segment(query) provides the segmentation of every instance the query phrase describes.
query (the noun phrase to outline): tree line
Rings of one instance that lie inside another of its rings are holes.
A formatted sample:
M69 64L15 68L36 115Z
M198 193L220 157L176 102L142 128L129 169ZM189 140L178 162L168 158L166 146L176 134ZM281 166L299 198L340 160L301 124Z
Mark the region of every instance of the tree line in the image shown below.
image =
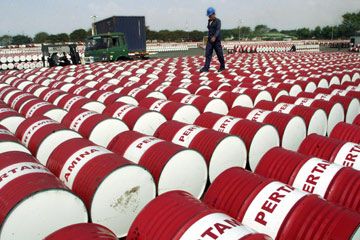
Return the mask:
M19 45L35 43L48 43L71 42L84 42L88 36L91 36L91 29L87 30L83 29L79 29L75 30L69 34L65 33L54 34L50 34L45 32L40 32L36 34L33 38L29 36L20 34L21 35L9 36L11 35L6 35L0 36L0 45L4 46L9 45Z
M314 29L304 28L289 30L280 30L268 27L267 25L258 25L253 29L249 27L245 26L229 29L223 29L222 32L223 39L235 40L242 39L247 39L260 38L264 40L281 40L285 38L302 39L348 39L350 36L358 34L360 30L360 11L356 13L347 13L343 15L341 24L333 26L326 26L322 27L318 26ZM17 45L35 43L39 43L74 42L83 42L89 36L91 36L91 29L77 29L70 33L50 34L43 32L37 33L33 38L26 35L18 35L12 36L8 35L0 36L0 45ZM207 32L205 31L189 31L178 30L172 31L166 30L154 31L147 27L146 28L147 40L154 40L167 42L172 41L202 41Z

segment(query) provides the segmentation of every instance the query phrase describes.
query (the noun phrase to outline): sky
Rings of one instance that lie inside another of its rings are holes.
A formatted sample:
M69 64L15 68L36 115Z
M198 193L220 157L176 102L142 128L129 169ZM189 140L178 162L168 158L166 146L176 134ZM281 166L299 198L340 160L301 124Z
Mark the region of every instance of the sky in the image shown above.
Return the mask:
M0 0L0 35L7 34L13 35L18 34L26 34L32 36L37 32L44 31L52 34L64 32L68 33L79 28L90 29L92 21L91 16L96 15L98 20L116 15L123 16L146 16L146 25L153 30L167 29L172 30L206 30L207 20L205 14L207 7L212 6L216 8L218 17L222 20L223 28L232 28L240 25L253 27L259 24L265 24L272 28L283 30L304 27L313 28L317 26L335 25L341 23L341 16L347 12L360 12L360 0L216 0L112 0Z

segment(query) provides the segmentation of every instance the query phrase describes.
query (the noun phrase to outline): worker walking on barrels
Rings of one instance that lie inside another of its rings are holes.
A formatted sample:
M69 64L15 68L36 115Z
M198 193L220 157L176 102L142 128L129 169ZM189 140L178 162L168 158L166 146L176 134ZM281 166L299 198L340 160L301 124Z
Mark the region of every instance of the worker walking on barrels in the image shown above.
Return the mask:
M210 7L207 10L207 16L209 17L208 24L208 41L206 47L206 57L205 66L199 71L202 72L208 72L210 67L210 64L212 59L213 51L215 50L217 56L220 63L220 67L217 72L221 72L226 69L225 68L225 63L221 42L221 23L220 19L216 18L216 13L214 8Z

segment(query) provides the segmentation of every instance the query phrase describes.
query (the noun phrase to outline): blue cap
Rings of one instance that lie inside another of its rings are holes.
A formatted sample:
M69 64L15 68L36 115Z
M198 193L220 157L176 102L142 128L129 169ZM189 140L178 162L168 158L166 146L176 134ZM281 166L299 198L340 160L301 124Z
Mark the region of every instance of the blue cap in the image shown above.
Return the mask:
M207 15L208 17L214 14L215 14L215 9L213 7L209 7L207 10Z

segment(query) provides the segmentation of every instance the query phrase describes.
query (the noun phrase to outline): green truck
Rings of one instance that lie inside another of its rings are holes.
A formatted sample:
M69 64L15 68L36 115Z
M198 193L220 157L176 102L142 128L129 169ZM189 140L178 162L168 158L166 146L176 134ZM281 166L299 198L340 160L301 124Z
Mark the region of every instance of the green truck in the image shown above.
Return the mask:
M85 61L88 63L94 62L109 61L114 61L125 60L130 58L129 51L126 43L125 38L123 33L109 33L107 34L101 34L92 36L88 38L86 42L85 57Z
M116 61L137 58L144 58L148 57L148 53L146 51L146 36L145 17L141 16L115 16L96 22L93 25L94 36L88 38L86 45L85 56L87 60L91 60L96 62L101 61Z

